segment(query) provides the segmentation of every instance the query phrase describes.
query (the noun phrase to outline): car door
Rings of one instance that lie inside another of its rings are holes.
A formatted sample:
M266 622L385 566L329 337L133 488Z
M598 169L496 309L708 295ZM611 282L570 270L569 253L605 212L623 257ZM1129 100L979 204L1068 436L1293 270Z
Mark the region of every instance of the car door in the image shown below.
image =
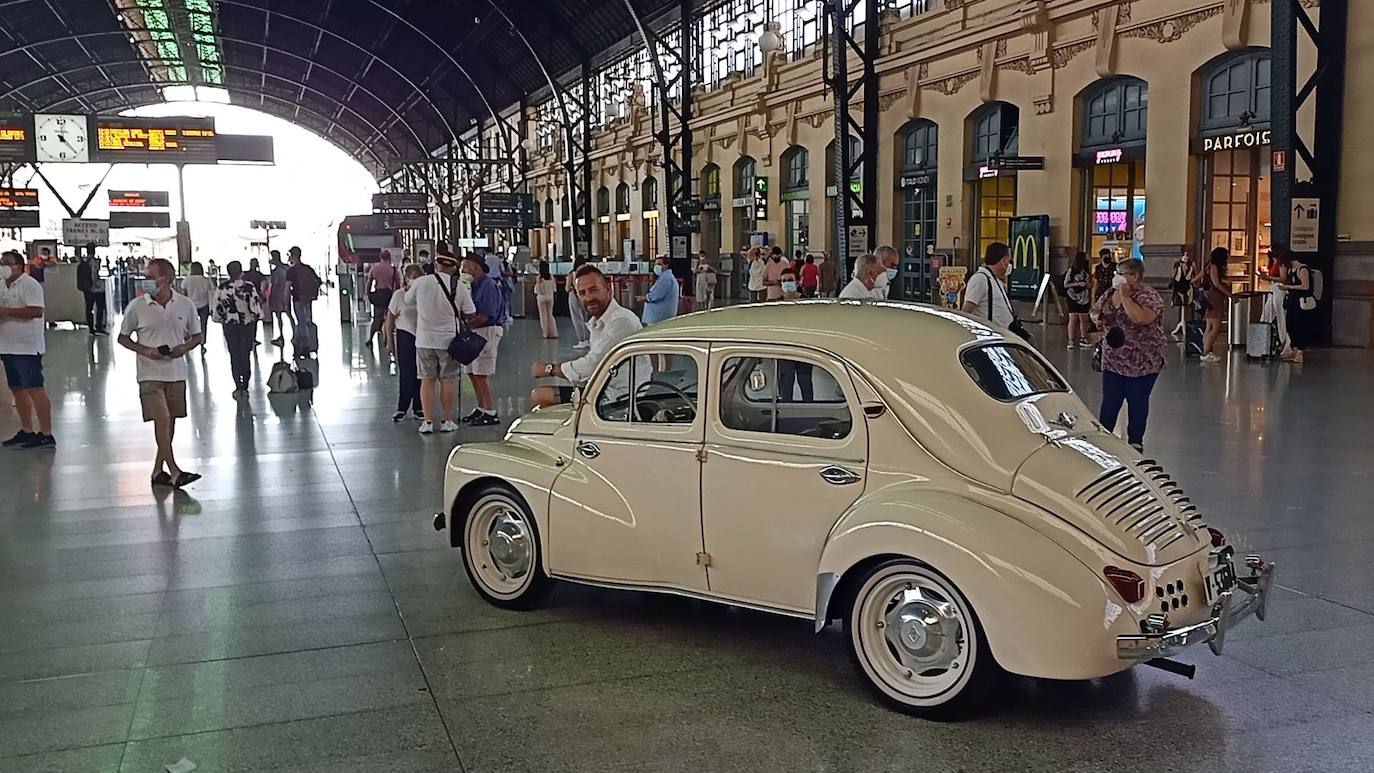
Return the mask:
M867 432L853 383L844 365L832 357L802 347L715 345L711 350L702 495L702 531L709 562L708 577L711 593L788 610L811 612L814 608L816 569L822 547L833 524L863 492L867 467Z
M705 568L698 561L703 548L700 524L700 460L704 423L698 397L709 351L705 345L644 343L617 350L609 367L603 368L584 392L585 403L578 410L574 453L552 487L549 522L548 561L553 573L608 582L706 591Z

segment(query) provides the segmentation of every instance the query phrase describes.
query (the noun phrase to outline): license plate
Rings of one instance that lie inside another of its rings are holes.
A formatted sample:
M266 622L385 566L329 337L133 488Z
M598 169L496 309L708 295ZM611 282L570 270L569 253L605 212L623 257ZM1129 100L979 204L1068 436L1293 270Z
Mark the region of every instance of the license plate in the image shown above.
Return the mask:
M1204 582L1208 606L1213 605L1222 594L1236 585L1236 580L1233 563L1228 557L1219 559L1217 564L1210 569L1204 578Z

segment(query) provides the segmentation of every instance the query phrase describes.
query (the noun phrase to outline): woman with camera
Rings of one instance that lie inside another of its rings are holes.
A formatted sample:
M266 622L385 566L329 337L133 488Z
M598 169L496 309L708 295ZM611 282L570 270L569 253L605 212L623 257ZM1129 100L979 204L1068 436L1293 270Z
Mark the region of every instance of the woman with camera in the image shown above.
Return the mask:
M1127 440L1136 450L1142 450L1148 417L1150 396L1165 361L1166 336L1163 327L1163 300L1158 292L1143 282L1144 265L1141 260L1133 258L1117 261L1111 287L1094 305L1091 314L1094 323L1105 332L1101 346L1101 367L1103 379L1103 394L1099 420L1109 432L1114 431L1123 402L1128 408Z

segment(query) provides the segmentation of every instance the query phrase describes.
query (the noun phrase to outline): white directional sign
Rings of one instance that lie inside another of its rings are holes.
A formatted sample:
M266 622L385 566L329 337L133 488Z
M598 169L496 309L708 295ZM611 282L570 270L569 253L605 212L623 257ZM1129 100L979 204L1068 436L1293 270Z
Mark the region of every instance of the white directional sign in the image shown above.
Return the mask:
M1297 253L1313 253L1319 250L1320 199L1315 198L1292 198L1290 248Z
M850 225L848 228L848 257L855 258L862 256L868 252L868 225Z
M79 219L67 218L63 220L63 244L70 246L84 246L90 244L98 246L109 246L109 220Z

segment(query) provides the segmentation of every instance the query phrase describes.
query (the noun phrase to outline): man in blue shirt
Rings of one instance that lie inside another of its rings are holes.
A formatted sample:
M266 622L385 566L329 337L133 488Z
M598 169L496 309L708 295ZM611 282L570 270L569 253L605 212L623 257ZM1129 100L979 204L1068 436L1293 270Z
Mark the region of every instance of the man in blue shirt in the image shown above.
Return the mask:
M487 264L475 256L470 255L462 261L463 276L470 284L472 298L477 314L469 319L468 326L488 341L481 353L466 369L476 394L477 406L472 413L460 420L472 426L498 425L499 421L490 384L490 377L495 373L499 343L504 331L503 324L506 313L505 300L497 279L489 276Z
M667 258L661 256L656 258L653 270L657 277L646 296L641 296L640 300L645 303L642 319L645 326L673 318L678 312L680 297L680 289L678 281L672 272Z

